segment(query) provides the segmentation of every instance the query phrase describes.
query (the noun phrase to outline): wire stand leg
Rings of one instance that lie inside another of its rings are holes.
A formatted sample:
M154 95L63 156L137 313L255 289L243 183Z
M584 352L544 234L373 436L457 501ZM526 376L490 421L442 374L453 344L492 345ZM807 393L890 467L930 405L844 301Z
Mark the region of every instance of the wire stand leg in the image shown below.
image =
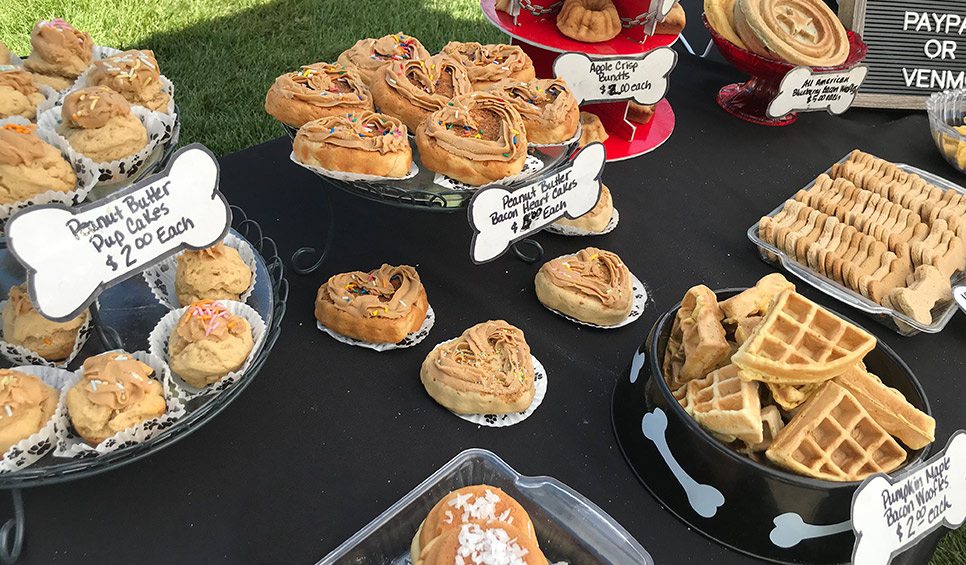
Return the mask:
M113 328L104 324L101 318L97 302L96 301L90 307L91 321L101 342L107 350L124 349L124 343L117 331Z
M511 248L513 252L518 258L527 263L534 263L541 260L544 255L544 250L541 244L533 239L526 238L512 244ZM534 249L534 254L528 254L521 248L526 244Z
M294 252L291 258L291 265L293 272L299 275L307 275L312 273L318 269L327 257L331 246L331 243L334 238L335 218L328 185L324 183L323 188L324 205L328 211L328 220L324 245L314 263L308 266L300 266L300 261L304 258L311 260L311 255L318 252L316 248L307 246L300 248Z
M22 550L23 542L25 521L24 516L24 509L21 490L16 488L10 491L12 496L14 509L14 517L7 520L0 529L0 561L4 564L10 564L14 563L18 560Z

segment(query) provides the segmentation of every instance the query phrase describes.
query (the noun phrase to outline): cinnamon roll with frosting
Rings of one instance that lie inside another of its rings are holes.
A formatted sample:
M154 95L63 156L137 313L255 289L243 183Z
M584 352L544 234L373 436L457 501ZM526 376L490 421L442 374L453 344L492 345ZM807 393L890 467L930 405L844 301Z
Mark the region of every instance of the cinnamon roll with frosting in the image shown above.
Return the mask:
M633 305L633 284L629 270L617 254L589 246L574 255L551 260L542 266L535 277L536 294L541 303L576 319L603 326L618 324L629 316Z
M439 345L432 350L421 365L420 378L429 395L440 404L458 414L501 414L525 411L531 404L535 394L534 371L531 353L522 330L502 320L480 323L468 329L457 339Z
M356 70L348 68L340 64L317 63L303 66L301 70L284 74L278 77L266 95L265 110L276 119L295 127L299 127L308 122L323 117L374 109L369 89L362 81Z
M416 131L415 141L423 164L432 170L473 186L479 186L522 172L526 158L528 137L522 118L510 102L488 93L476 92L458 97L425 120Z
M395 266L384 264L378 269L367 272L356 271L334 275L319 288L315 304L315 318L326 327L339 334L370 343L399 343L410 333L417 331L425 320L428 307L428 297L415 268L407 265Z
M490 87L487 92L508 100L520 114L526 127L528 142L540 144L555 144L564 142L574 137L578 131L580 120L578 103L562 78L553 79L535 79L528 82L523 82L512 79L505 79Z
M495 44L482 45L476 42L469 42L465 43L453 41L443 47L442 52L454 58L464 65L475 90L485 90L502 79L511 78L525 82L535 79L535 70L531 60L521 47L515 45Z
M411 131L415 131L422 120L443 107L453 98L473 91L472 85L462 65L447 55L441 54L426 60L414 60L389 63L377 71L371 85L372 96L380 111L396 117L403 121Z
M406 126L395 117L364 111L338 116L329 116L307 123L300 128L293 143L293 150L298 162L335 171L399 178L408 175L412 162L412 150L409 144Z
M339 55L337 62L348 67L355 67L365 85L370 85L374 80L376 71L385 65L395 61L424 60L430 58L430 54L416 38L401 32L376 39L369 38L360 40L354 45Z

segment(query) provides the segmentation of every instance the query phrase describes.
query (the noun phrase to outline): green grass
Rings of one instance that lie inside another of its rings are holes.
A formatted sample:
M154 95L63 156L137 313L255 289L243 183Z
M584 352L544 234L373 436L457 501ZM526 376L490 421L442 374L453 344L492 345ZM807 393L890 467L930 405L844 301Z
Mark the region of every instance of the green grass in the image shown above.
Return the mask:
M91 34L96 44L120 48L153 48L164 74L175 83L175 96L182 113L182 143L202 142L218 154L231 153L281 135L278 124L263 111L264 95L276 77L303 64L335 60L339 53L361 38L376 37L400 31L416 36L434 53L452 38L476 39L484 43L506 41L506 36L487 23L479 8L478 0L415 0L405 1L325 0L0 0L0 38L12 51L22 54L29 52L29 33L36 19L61 17Z
M25 0L0 0L0 38L13 51L25 55L29 50L29 33L36 19L62 17L90 33L96 44L120 48L153 48L164 72L174 83L182 117L182 143L202 142L218 154L231 153L281 135L278 124L263 111L264 95L276 76L307 63L330 61L360 38L377 37L402 30L417 37L434 53L451 39L474 40L484 43L506 41L506 37L484 19L477 0ZM945 537L931 563L938 565L966 565L966 527Z

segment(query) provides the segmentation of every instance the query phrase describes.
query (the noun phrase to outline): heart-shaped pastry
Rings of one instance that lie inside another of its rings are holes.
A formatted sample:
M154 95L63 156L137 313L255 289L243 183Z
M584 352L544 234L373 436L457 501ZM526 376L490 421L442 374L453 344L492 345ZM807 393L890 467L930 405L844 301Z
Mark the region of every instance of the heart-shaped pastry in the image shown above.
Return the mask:
M416 131L416 143L423 164L433 170L470 185L477 186L518 174L523 170L527 153L527 134L522 118L515 108L506 100L488 93L475 92L452 99L451 103L434 113L421 124Z
M538 299L546 306L579 320L603 326L617 325L629 316L633 305L633 285L629 269L616 254L589 246L572 256L566 256L549 261L542 266L535 277L535 286Z
M334 171L399 178L409 174L412 163L412 150L408 140L407 128L400 120L388 115L363 111L337 116L328 116L304 124L299 130L293 142L293 151L297 160L301 163Z
M468 75L476 90L484 90L503 79L510 78L526 82L535 78L535 71L532 61L519 45L494 44L483 45L475 42L464 43L453 41L444 46L441 52L449 55L460 62L466 69Z
M457 414L502 414L525 411L530 405L535 394L534 371L531 353L522 330L502 320L482 322L466 330L459 338L439 345L430 352L421 366L420 378L427 391L436 401Z
M370 92L355 69L326 63L317 63L303 66L300 70L284 74L278 77L266 95L265 110L276 119L295 127L299 127L308 122L323 117L374 109Z
M385 65L394 61L423 60L430 58L430 54L415 37L400 32L392 35L388 35L377 39L368 38L359 40L350 48L340 54L337 62L348 67L353 67L359 74L363 82L367 85L371 84L378 70Z
M579 126L579 105L563 79L555 79L535 79L529 82L523 82L512 79L505 79L491 87L487 91L512 103L523 119L529 143L552 144L561 143L570 139L576 134Z
M454 97L472 92L473 87L462 65L445 54L439 54L428 60L393 62L386 65L377 72L371 86L374 101L381 111L398 118L404 122L410 130L415 131L422 120L443 107Z

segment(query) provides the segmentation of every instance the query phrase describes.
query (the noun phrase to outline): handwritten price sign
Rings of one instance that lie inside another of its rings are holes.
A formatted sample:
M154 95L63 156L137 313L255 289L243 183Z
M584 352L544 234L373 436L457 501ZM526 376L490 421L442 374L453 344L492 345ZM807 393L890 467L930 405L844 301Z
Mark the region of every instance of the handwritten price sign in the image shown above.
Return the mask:
M645 54L618 58L593 59L582 53L569 52L558 56L553 65L554 75L563 78L579 103L624 100L631 100L644 105L656 104L666 95L669 85L668 78L677 61L677 53L669 47L661 47Z
M857 65L847 70L837 71L814 71L807 67L798 67L788 72L783 79L779 88L779 95L768 105L767 115L772 118L780 118L792 112L827 110L832 116L844 113L852 104L869 70L866 65Z
M491 261L502 255L512 243L540 230L562 217L576 218L590 211L596 203L601 191L600 176L605 160L604 145L595 142L586 146L564 167L556 171L554 175L531 183L513 190L498 186L482 187L471 199L468 210L468 219L474 235L471 245L471 259L478 264Z
M31 297L40 314L55 321L66 321L76 316L92 302L100 292L136 274L185 248L200 249L211 246L226 235L231 221L231 213L226 200L218 190L219 171L218 164L211 152L199 144L193 144L176 153L164 172L121 190L95 203L77 208L56 204L39 205L22 210L13 216L7 225L8 245L12 253L27 270Z
M952 437L944 450L916 469L895 480L879 473L868 478L856 491L853 497L852 522L857 536L852 558L855 565L886 565L897 554L911 546L928 533L944 525L955 529L966 521L966 432L959 430Z

